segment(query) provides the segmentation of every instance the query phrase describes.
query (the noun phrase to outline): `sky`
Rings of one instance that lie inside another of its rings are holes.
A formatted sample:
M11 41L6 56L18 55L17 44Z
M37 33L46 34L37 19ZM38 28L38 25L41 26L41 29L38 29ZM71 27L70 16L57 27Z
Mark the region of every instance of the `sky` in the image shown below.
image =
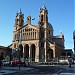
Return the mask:
M24 15L24 23L26 22L26 18L28 15L29 13L33 19L34 18L36 19L32 21L32 24L38 25L38 20L40 9L43 5L43 3L46 7L48 11L48 21L52 24L54 31L54 36L59 35L60 35L60 31L62 31L63 34L65 39L65 43L64 41L65 47L67 49L73 49L73 32L75 29L75 25L74 27L75 23L74 18L75 17L74 12L75 11L74 8L75 10L74 6L75 8L74 2L75 4L75 0L5 0L7 1L3 0L0 0L0 45L2 46L6 46L6 47L10 45L11 43L12 45L13 36L14 24L17 11L18 13L20 8L21 8L22 12Z

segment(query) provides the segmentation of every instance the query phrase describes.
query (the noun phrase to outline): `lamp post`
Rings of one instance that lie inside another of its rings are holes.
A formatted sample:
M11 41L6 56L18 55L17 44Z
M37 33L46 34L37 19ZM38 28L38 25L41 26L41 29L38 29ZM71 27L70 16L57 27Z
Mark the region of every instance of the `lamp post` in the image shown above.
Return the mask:
M21 46L22 34L20 30L20 34L19 32L20 35L19 40L19 46L18 50L19 62L19 71L20 69L20 52L21 48L20 50Z
M15 56L16 50L14 49L13 48L12 53L13 58L12 58L14 62L15 60Z
M19 71L20 69L20 47L18 50L19 62Z

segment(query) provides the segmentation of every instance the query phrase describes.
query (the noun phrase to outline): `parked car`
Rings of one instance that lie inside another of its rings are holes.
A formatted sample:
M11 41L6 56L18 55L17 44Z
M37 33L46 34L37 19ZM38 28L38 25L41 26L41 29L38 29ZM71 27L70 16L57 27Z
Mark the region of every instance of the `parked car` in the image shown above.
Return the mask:
M64 64L65 65L69 63L68 60L69 59L60 59L59 62L59 64Z
M26 63L22 61L16 60L15 61L11 61L11 65L25 65Z
M2 65L9 65L11 63L9 61L3 60L2 63Z

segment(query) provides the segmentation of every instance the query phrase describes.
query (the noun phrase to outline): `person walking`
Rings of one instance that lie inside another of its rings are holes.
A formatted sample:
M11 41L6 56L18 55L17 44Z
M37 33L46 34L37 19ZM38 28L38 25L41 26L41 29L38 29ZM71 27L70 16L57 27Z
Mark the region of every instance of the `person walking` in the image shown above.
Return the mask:
M72 58L70 56L68 59L69 63L69 67L71 67L72 63Z

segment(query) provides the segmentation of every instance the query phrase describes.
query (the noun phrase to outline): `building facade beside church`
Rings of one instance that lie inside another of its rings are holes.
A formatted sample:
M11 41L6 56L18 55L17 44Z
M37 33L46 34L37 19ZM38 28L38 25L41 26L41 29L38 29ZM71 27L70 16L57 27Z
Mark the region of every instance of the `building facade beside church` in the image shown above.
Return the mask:
M40 12L39 16L38 25L33 25L31 22L32 19L30 15L28 15L27 20L26 22L28 23L24 24L24 15L21 10L20 8L20 10L16 15L14 28L13 35L13 40L11 48L14 50L16 50L16 56L18 52L19 47L20 49L20 57L24 59L25 61L26 59L30 62L34 61L35 62L46 62L50 60L51 58L55 58L60 57L61 51L62 50L64 50L64 35L63 35L61 31L60 34L61 35L55 36L53 35L54 31L53 27L49 21L48 19L49 15L48 17L48 11L44 5L41 9L40 7Z
M73 34L74 46L74 54L75 52L75 32L74 30Z

